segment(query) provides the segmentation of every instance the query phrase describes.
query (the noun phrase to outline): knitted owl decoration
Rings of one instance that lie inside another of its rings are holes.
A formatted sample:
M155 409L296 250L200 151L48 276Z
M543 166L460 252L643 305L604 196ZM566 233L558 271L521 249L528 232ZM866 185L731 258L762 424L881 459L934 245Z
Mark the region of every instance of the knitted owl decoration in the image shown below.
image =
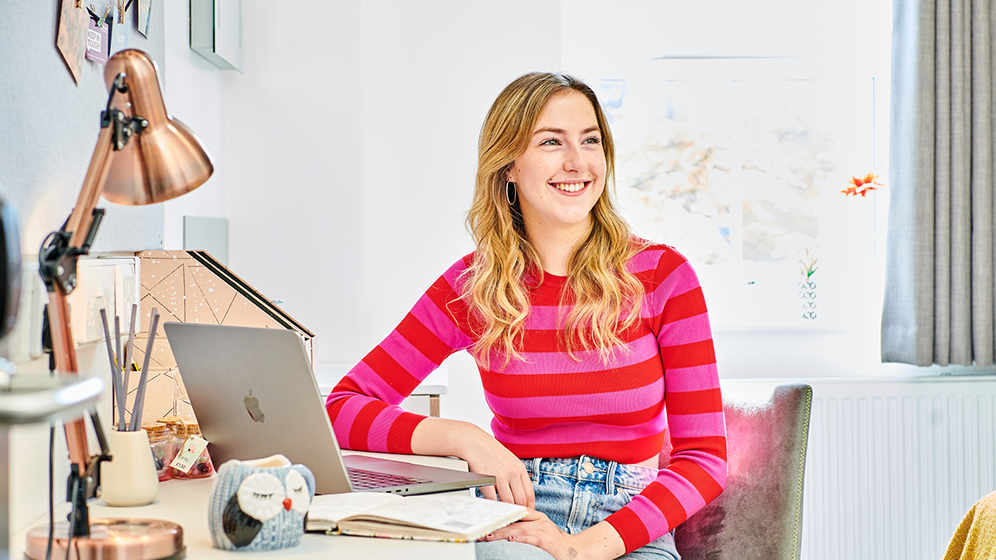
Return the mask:
M275 550L298 545L304 532L306 515L315 492L315 480L310 470L303 465L294 465L283 455L251 461L229 460L218 469L208 507L209 526L214 547L226 550Z

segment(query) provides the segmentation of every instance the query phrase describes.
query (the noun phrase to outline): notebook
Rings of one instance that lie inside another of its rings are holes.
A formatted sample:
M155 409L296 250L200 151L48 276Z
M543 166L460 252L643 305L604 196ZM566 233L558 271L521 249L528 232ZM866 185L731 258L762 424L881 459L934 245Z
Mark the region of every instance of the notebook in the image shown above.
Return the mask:
M279 453L309 468L315 474L317 494L369 491L414 494L448 491L493 484L495 477L358 455L342 455L325 408L301 337L292 330L224 326L169 322L164 327L185 387L204 438L210 442L208 450L216 467L231 459L256 459Z

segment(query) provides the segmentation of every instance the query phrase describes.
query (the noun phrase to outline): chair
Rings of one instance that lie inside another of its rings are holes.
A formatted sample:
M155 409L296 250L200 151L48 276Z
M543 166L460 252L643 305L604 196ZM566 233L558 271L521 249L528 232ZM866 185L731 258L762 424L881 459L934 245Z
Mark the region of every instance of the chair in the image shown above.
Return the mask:
M782 384L775 386L766 401L737 399L736 391L723 391L728 440L728 480L724 492L716 499L678 526L675 534L677 548L683 560L794 560L799 558L801 546L803 485L813 388L805 384ZM666 464L670 448L661 453L661 465Z

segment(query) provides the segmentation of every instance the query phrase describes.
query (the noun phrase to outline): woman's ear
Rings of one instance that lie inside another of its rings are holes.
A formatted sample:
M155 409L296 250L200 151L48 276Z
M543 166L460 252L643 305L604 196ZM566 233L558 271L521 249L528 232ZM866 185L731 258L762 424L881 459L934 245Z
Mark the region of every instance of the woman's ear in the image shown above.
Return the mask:
M509 165L504 174L505 182L516 182L513 173L514 162L512 165Z

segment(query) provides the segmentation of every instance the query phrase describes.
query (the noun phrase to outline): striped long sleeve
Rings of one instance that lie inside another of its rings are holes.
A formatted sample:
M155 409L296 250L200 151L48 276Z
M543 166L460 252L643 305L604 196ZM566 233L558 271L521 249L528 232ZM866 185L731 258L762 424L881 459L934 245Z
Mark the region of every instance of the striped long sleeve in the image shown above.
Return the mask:
M531 306L522 341L523 360L505 361L493 355L489 369L478 362L486 399L494 415L491 426L494 437L520 458L590 455L627 464L637 463L658 455L669 435L672 449L669 462L650 485L624 508L607 519L622 537L629 552L666 533L721 493L726 481L726 441L718 374L705 302L697 278L685 258L669 246L651 245L631 259L628 267L641 281L645 290L638 324L621 334L623 342L607 364L597 351L566 353L562 347L559 327L568 310L561 294L566 279L547 274L542 283L530 290ZM331 393L326 405L339 441L350 448L410 453L411 436L421 417L403 411L396 405L447 356L474 344L468 313L459 298L458 277L471 260L468 255L435 282L393 333L358 364Z

